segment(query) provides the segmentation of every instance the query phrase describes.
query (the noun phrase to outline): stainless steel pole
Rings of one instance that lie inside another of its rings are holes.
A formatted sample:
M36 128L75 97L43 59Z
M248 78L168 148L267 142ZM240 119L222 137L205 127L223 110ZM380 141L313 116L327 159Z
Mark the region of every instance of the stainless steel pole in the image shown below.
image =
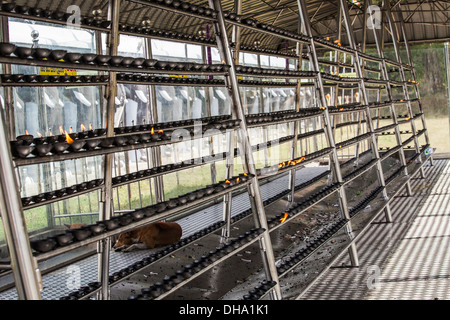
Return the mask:
M41 300L40 290L42 285L40 272L38 268L37 263L32 254L22 207L18 185L16 178L9 145L8 135L6 129L3 110L0 109L0 194L0 211L7 244L11 261L11 267L13 272L17 293L20 300Z
M101 220L110 219L113 214L113 194L112 181L114 154L108 154L104 156L104 177L105 185L101 192L102 200L101 198L102 205ZM102 285L101 296L102 300L109 300L110 296L109 279L109 262L111 243L111 238L109 237L102 240L99 245L99 272L100 270L99 279ZM120 0L109 0L109 13L111 21L111 30L107 44L108 50L108 54L112 56L117 55L118 50L119 38L118 28L119 22ZM117 94L117 83L116 72L109 72L109 86L107 92L106 129L106 136L110 137L114 136L114 125L115 103L115 98Z

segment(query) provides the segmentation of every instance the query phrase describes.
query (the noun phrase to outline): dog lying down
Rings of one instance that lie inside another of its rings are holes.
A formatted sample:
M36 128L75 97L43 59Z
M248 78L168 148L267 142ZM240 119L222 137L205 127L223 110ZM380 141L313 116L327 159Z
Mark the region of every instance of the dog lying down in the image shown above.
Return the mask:
M169 245L173 243L177 242L181 239L182 229L178 223L172 222L158 222L127 232L119 235L118 239L113 248L117 251L128 252L137 249L151 249L157 246Z

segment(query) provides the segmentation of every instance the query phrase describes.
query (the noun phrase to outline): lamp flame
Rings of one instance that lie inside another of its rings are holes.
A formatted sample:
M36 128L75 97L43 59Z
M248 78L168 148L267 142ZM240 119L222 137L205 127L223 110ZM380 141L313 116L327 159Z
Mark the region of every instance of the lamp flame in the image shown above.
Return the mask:
M39 137L43 137L43 135L38 131L37 130L37 134Z
M59 128L61 134L64 134L65 132L63 129L62 125L60 125Z
M154 133L154 127L152 127L150 133L151 131L152 136Z
M82 131L84 132L86 128L82 123L81 126L80 126Z
M29 135L29 132L26 130L25 129L26 135Z
M66 142L70 144L74 143L73 142L73 140L67 132L68 131L64 131L64 133L66 137Z
M281 224L282 223L287 219L288 215L288 214L286 211L284 214L284 218L283 216L280 220Z
M89 123L89 130L93 130L91 123Z

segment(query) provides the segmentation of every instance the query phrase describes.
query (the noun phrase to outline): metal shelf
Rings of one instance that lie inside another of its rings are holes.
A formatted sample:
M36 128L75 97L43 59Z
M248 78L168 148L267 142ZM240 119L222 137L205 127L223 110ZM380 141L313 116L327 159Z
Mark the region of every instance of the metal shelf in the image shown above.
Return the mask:
M251 178L248 181L239 183L233 186L226 188L219 192L214 193L210 195L206 195L201 199L197 199L178 206L174 208L165 210L161 213L155 213L150 216L137 221L133 221L125 226L120 226L116 229L104 232L98 235L91 236L84 240L76 241L70 244L57 247L47 252L40 253L36 253L35 256L38 261L42 261L49 258L89 244L97 242L103 239L118 235L125 232L135 229L154 222L169 218L184 211L200 205L204 203L223 196L227 193L246 187L250 182ZM149 207L145 207L134 211L145 213Z

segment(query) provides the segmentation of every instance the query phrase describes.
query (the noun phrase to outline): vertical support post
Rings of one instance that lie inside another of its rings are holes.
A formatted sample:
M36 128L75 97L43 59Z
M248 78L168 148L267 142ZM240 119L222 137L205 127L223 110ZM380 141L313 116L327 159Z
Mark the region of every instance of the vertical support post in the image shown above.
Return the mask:
M232 104L232 108L234 115L241 120L240 127L237 131L237 137L239 144L244 170L253 175L249 187L249 193L256 224L260 227L266 229L260 241L260 247L267 279L277 282L274 292L276 300L281 298L281 291L278 279L278 275L275 262L270 235L261 194L258 178L256 172L252 148L249 141L245 114L242 105L234 63L229 44L226 27L221 4L219 0L209 0L210 7L218 12L217 19L214 24L217 43L221 57L224 63L230 65L229 71L226 77L229 87Z
M449 42L446 42L444 48L444 57L446 72L447 92L447 106L448 114L450 115L450 71L449 51Z
M151 123L153 124L158 122L157 102L155 85L151 85L150 88L151 97L149 101L150 102L151 118L152 116ZM159 175L153 179L155 187L155 198L157 203L165 201L163 179L162 175ZM161 165L161 147L157 146L157 147L151 149L152 166L157 167ZM146 57L150 59L153 58L153 54L152 50L151 39L147 37L146 42Z
M9 141L4 121L4 113L0 109L0 212L4 229L6 242L8 246L15 283L16 289L20 300L40 300L41 275L35 259L32 254L19 194L18 187L11 158L11 154L8 141Z
M295 159L297 156L297 152L298 138L300 126L300 121L304 120L298 120L294 122L294 136L291 149L291 159ZM289 185L290 193L288 196L288 201L292 202L294 201L296 178L296 170L295 168L289 171ZM303 59L303 54L302 56L303 48L303 43L296 42L296 49L298 58L298 62L297 69L300 70L302 69ZM299 113L301 101L300 103L301 82L302 81L298 80L296 88L296 101L295 105L297 113L298 111ZM302 32L302 25L299 20L298 30L300 35Z
M331 124L325 95L322 76L320 72L318 57L314 41L312 37L312 31L306 7L305 0L297 0L300 16L306 35L310 38L309 43L309 51L308 49L309 59L313 70L318 72L315 83L316 85L316 90L319 94L319 100L324 110L324 130L328 145L332 148L332 152L330 156L330 168L338 183L342 184L343 182L334 139L331 128ZM342 215L347 219L350 219L347 202L347 199L344 187L341 185L338 191L339 197L339 204ZM350 258L353 266L358 266L359 263L355 245L353 241L349 250ZM347 232L351 232L350 226Z
M109 219L113 214L113 196L112 179L114 154L108 154L104 156L104 178L105 184L101 194L102 210L100 219L103 220ZM111 238L109 237L100 241L99 250L99 281L102 283L101 298L108 301L110 292L108 283L109 279L109 260L111 244ZM118 26L119 22L119 18L120 0L109 0L109 12L111 23L111 30L107 44L108 50L108 54L112 56L117 55L119 40ZM109 84L107 94L106 127L106 136L110 137L114 136L114 125L115 99L117 92L117 83L116 72L109 72Z
M229 192L224 195L223 200L223 220L225 221L225 225L222 231L222 241L227 241L230 235L231 221L232 193L233 192ZM233 176L234 168L234 157L235 135L235 131L226 133L227 141L227 154L225 170L225 178L229 179ZM234 42L235 48L233 59L233 64L239 64L240 38L240 28L234 24L232 31L232 41ZM241 0L235 0L235 13L240 16L241 13Z

